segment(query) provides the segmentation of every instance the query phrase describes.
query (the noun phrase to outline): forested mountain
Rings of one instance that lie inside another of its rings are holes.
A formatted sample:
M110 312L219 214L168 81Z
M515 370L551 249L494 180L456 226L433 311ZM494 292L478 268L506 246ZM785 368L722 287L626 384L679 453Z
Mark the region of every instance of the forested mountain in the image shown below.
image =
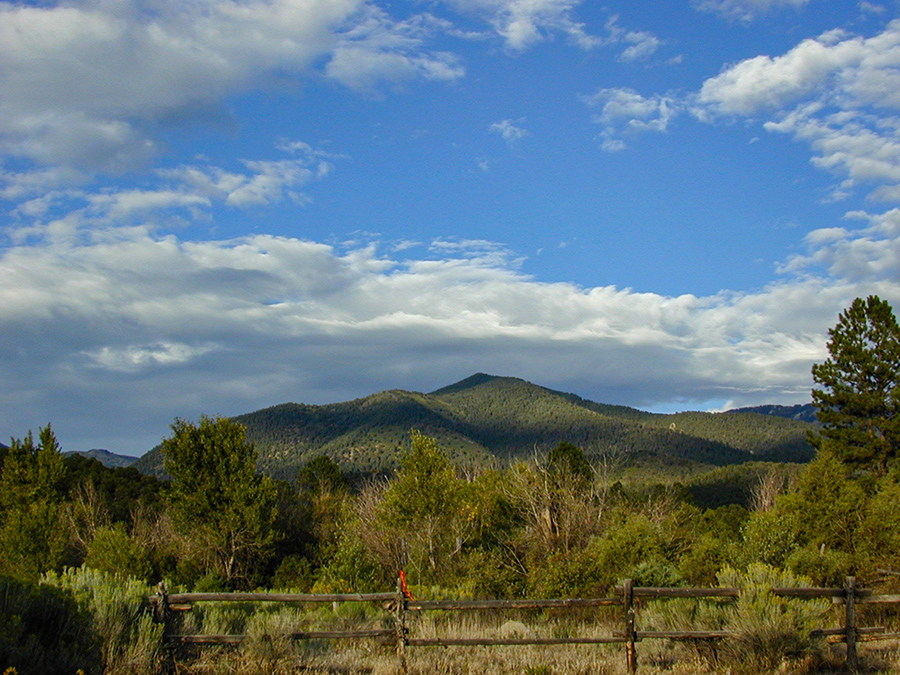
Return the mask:
M290 479L313 457L325 453L349 473L372 474L393 470L400 452L407 447L411 428L436 439L458 467L494 465L547 452L563 440L580 446L592 461L604 459L618 467L647 467L679 472L744 462L754 459L804 461L813 455L806 439L809 423L775 416L741 412L654 414L627 407L595 403L571 394L547 389L520 379L479 374L428 394L396 390L386 391L348 402L326 405L286 403L236 417L258 449L260 469L273 476ZM159 473L162 461L159 449L151 450L133 466L148 473Z
M812 403L789 406L779 405L764 405L760 406L739 408L728 411L741 413L750 412L814 423L818 423L816 409Z
M116 454L104 449L93 449L86 451L74 451L64 454L76 454L99 461L102 465L109 468L128 467L135 463L137 458L131 456Z

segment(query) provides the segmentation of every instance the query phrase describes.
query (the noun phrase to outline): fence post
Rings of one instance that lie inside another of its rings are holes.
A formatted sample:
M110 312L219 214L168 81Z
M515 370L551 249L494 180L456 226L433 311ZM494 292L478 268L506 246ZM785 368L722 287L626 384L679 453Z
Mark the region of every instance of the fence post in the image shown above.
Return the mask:
M623 588L625 615L626 656L628 672L632 675L636 674L637 666L637 660L635 640L635 614L633 584L631 578L624 581Z
M162 625L162 642L164 658L164 663L163 667L165 672L170 673L175 672L175 656L172 644L170 642L171 620L167 589L164 581L160 581L157 586L156 599L154 615L154 621Z
M405 614L407 599L403 585L402 580L398 575L397 586L397 591L395 603L394 613L396 633L396 651L399 662L399 672L405 675L407 668L405 653L406 639L407 630L405 623Z
M855 673L858 669L857 638L856 613L855 601L856 597L856 577L848 576L845 581L845 631L846 659L847 667Z

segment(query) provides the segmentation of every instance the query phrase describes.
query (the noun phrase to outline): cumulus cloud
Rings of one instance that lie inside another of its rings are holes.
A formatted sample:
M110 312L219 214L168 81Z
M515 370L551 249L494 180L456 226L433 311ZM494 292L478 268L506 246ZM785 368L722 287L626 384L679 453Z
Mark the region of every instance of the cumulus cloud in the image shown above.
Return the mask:
M477 371L514 375L599 400L649 407L687 401L741 404L802 401L808 396L809 364L823 357L825 330L855 295L876 291L897 302L896 283L878 285L886 274L873 266L865 276L834 266L829 272L846 276L830 282L807 272L756 293L669 297L609 287L583 289L567 283L539 283L517 271L517 260L506 247L487 241L435 241L424 259L405 258L402 245L388 256L372 245L343 251L313 241L264 235L189 243L133 226L79 238L37 238L0 254L0 349L6 366L0 375L0 401L12 434L52 421L71 449L100 445L139 454L158 441L175 415L234 414L288 400L325 404L392 387L436 388ZM899 239L897 214L872 221L865 238ZM848 237L838 231L813 241L822 257ZM887 257L881 246L860 246L855 255L874 264ZM116 420L129 419L129 433L118 437Z
M763 119L766 130L788 134L808 144L814 150L813 164L844 178L833 193L839 199L860 185L875 184L871 198L894 201L900 196L900 50L900 21L893 21L880 33L868 39L835 30L804 41L781 57L758 56L733 65L704 83L696 98L695 113L704 120L739 116Z
M693 6L702 11L713 12L729 20L734 20L744 22L750 22L774 10L787 8L794 9L799 9L805 6L809 0L693 0Z
M674 97L657 95L646 97L629 88L605 88L599 90L592 95L583 97L583 101L591 108L599 110L593 117L593 121L601 127L600 137L603 149L612 152L620 151L626 148L625 138L644 132L665 132L671 119L679 113L681 105Z
M86 170L122 170L145 164L158 154L157 128L198 115L220 114L226 96L275 82L278 77L303 78L325 60L325 74L353 88L371 88L376 80L398 81L414 77L445 80L463 75L453 55L429 52L424 44L429 34L427 20L417 16L399 22L364 0L252 0L181 2L174 0L129 0L119 3L80 2L31 6L0 1L0 152L46 164Z
M859 211L849 213L846 218L851 222L863 222L865 227L825 228L814 230L806 236L807 253L791 257L785 264L782 271L791 272L819 269L832 276L851 280L856 283L900 282L900 209L895 209L877 215Z

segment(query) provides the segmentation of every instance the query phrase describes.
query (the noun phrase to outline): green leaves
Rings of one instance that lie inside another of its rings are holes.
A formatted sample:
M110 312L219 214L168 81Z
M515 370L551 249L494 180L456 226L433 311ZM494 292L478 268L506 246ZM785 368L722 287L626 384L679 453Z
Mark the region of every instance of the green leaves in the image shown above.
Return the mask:
M265 557L268 548L275 538L273 528L276 512L276 488L271 480L255 473L256 452L252 444L245 443L245 428L229 419L204 417L197 426L180 418L172 424L173 435L162 442L166 469L174 479L168 498L169 511L178 529L189 537L184 540L210 572L218 573L229 586L250 583L256 563Z
M876 296L869 296L864 300L858 297L840 317L837 325L829 331L828 349L830 356L824 363L812 366L813 380L824 388L812 390L813 401L818 409L818 418L824 425L820 438L813 439L821 451L823 438L835 441L827 447L846 463L873 471L878 475L886 475L889 462L897 457L900 443L900 329L890 305Z
M65 474L65 468L56 439L49 425L39 431L39 442L36 446L31 432L22 440L13 439L5 458L0 476L0 550L5 551L0 561L0 572L25 580L36 580L43 571L60 567L67 542L67 532L60 518L60 507L63 497L61 485Z

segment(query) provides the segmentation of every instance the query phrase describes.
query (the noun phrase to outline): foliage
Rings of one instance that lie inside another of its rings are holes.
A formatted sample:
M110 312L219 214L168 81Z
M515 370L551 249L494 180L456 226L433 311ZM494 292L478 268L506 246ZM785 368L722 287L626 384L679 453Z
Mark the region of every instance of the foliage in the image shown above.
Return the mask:
M162 442L166 470L172 477L172 486L168 496L168 509L178 531L190 537L186 540L193 554L199 556L206 571L218 573L229 586L248 585L253 579L258 564L266 555L275 538L274 530L276 489L271 479L255 474L256 451L246 440L243 426L223 418L213 419L203 416L198 425L179 419L172 424L173 435Z
M811 631L822 626L825 617L831 610L830 601L819 599L780 598L771 592L771 588L796 587L807 587L811 585L810 580L762 563L751 563L743 573L727 566L718 576L721 587L734 587L740 589L740 596L728 610L726 627L737 635L726 643L728 660L740 670L753 673L775 669L787 655L800 655L816 649L819 643L809 635Z
M70 568L59 574L49 573L43 581L72 595L81 611L91 617L94 629L102 641L102 653L105 675L114 675L136 673L151 675L159 670L163 635L163 626L154 622L151 609L146 600L153 590L140 580L118 574L112 574L86 568Z
M123 523L118 523L108 526L100 526L88 546L84 565L89 568L108 573L119 573L145 581L150 578L152 571L151 562L146 548L139 542L129 535Z
M824 425L816 442L819 449L823 447L823 439L829 439L828 450L850 465L871 470L881 476L886 474L890 462L896 458L900 447L900 331L891 306L877 296L869 296L864 300L858 297L839 317L839 321L829 332L827 347L830 356L824 362L813 366L812 373L815 383L823 388L813 389L812 394L819 419Z
M865 506L865 510L855 536L857 557L860 562L860 572L866 572L869 577L880 575L876 570L883 569L895 569L900 553L900 511L897 507L900 502L900 477L896 470L879 483L875 493Z
M37 445L31 432L22 440L13 439L4 459L0 476L0 550L4 551L0 559L0 572L24 580L36 580L44 570L57 568L62 565L68 539L65 527L60 516L63 497L62 485L65 469L56 438L49 425L40 430Z
M867 477L854 477L847 467L830 454L822 454L813 462L809 464L799 478L796 490L782 497L778 503L777 510L793 521L799 542L819 547L823 546L851 553L854 549L856 540L855 534L863 518L867 502L873 488Z
M450 556L460 553L460 539L465 533L460 529L461 501L461 483L456 479L455 470L433 439L413 430L410 448L401 459L401 466L396 478L385 491L376 518L389 537L396 539L403 552L395 570L406 567L415 583L432 583Z
M158 511L162 506L163 482L153 476L143 474L133 467L106 467L96 459L87 457L77 453L64 455L63 460L66 470L62 485L65 493L72 496L87 485L91 485L97 499L107 513L111 522L131 523L134 510L139 509Z
M749 509L753 506L755 489L773 472L782 479L785 484L791 483L804 465L766 462L748 462L740 464L718 467L693 477L687 482L686 486L696 505L704 509L711 509L729 505L739 505Z
M563 441L549 452L547 463L550 469L555 472L568 475L587 482L592 480L593 476L592 469L584 454L583 450L571 443Z
M18 675L70 675L79 670L90 675L99 675L103 669L99 638L93 626L90 614L78 605L69 592L44 584L18 581L8 577L0 577L0 667L14 668Z
M787 559L800 542L797 523L793 517L777 511L754 512L746 523L743 530L743 542L738 561L744 566L757 562L776 567L783 567Z

